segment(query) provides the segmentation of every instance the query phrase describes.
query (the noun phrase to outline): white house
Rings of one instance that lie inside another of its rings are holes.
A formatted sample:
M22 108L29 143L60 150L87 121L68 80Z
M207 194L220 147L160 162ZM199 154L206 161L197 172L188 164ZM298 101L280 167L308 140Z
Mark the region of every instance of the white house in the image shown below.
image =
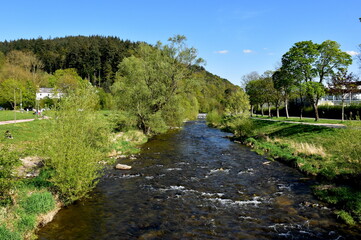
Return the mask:
M40 100L45 98L47 97L52 99L53 98L59 98L64 94L59 92L54 92L54 89L52 88L39 88L39 89L36 94L36 100Z
M357 103L361 103L361 82L357 82L358 86L356 87L360 90L358 92L354 93L347 93L344 95L344 99L346 104ZM342 96L341 94L339 95L329 95L324 97L320 99L320 105L322 105L326 103L330 103L336 105L340 105L342 101Z

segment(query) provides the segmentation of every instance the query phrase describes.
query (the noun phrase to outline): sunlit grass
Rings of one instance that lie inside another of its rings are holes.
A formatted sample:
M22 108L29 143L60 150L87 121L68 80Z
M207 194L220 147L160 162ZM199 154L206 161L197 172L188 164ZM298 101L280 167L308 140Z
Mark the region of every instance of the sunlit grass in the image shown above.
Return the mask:
M32 111L27 112L27 111L22 112L18 111L14 112L15 111L3 110L1 111L0 112L0 121L4 121L15 120L15 117L17 120L24 119L32 119L36 117L33 113Z
M291 118L282 117L276 118L278 117L271 117L258 115L254 115L254 118L267 119L269 119L277 121L298 122L307 123L312 123L331 124L342 124L348 126L361 126L361 121L357 120L347 120L343 121L336 119L320 119L317 121L316 122L314 118L304 118L300 119L299 117L289 117Z
M322 180L326 180L332 184L336 184L342 181L342 185L350 185L342 187L334 187L330 189L317 189L316 193L319 198L334 205L338 209L335 213L337 214L338 218L350 225L361 223L361 192L359 189L359 178L361 175L361 129L356 125L344 128L329 128L322 126L307 125L292 123L286 123L278 121L268 121L253 119L255 128L252 136L250 136L244 141L259 153L273 159L278 159L289 163L307 174L320 177ZM350 121L353 123L358 121Z

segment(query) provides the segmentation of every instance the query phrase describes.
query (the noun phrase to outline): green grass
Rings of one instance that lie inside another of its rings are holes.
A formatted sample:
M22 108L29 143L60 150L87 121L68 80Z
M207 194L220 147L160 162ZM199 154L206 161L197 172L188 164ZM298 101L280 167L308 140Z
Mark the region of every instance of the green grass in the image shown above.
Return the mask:
M41 139L42 135L45 133L48 123L49 125L49 120L33 120L35 121L21 123L9 124L4 125L0 125L0 144L1 142L12 143L17 144L21 142L30 142L35 141ZM12 135L13 139L9 139L5 138L5 133L6 131L10 131L11 135Z
M41 214L43 214L54 209L56 205L55 200L52 194L44 189L35 189L30 186L24 185L18 189L18 202L13 205L14 206L9 207L4 215L0 216L0 239L12 239L17 240L24 239L25 236L30 236L36 227L37 223L37 217Z
M347 126L361 126L361 121L354 120L350 121L350 120L343 121L335 119L320 119L317 121L316 122L314 118L304 118L300 119L299 117L291 117L287 119L286 117L278 117L280 118L264 116L256 115L258 116L254 116L255 118L266 119L270 119L280 121L294 122L311 123L333 124L343 124Z
M5 121L14 120L16 116L17 121L18 120L23 119L32 119L36 117L33 113L32 111L26 112L25 110L24 112L16 111L17 112L7 110L3 110L1 111L0 112L0 121Z
M0 228L0 239L13 240L20 240L22 239L21 235L17 232L10 231L5 225L1 225Z
M268 158L283 161L297 168L306 174L316 176L327 185L334 185L335 187L328 189L324 189L316 188L315 193L320 199L336 207L337 211L335 212L339 219L350 225L361 224L361 192L360 188L361 164L361 128L357 127L360 121L353 121L358 123L351 127L343 128L329 128L322 126L306 125L294 123L288 123L277 121L268 121L253 119L253 131L247 135L237 136L246 144L254 149L257 153L265 155ZM242 131L238 130L244 126L241 125L232 130L236 133ZM327 123L338 123L334 121L327 121Z

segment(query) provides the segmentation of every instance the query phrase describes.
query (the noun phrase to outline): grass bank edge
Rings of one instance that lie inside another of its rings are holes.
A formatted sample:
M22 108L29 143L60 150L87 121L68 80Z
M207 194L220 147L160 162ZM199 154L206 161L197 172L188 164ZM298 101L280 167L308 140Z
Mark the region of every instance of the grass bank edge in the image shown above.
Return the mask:
M33 178L17 179L12 193L13 199L12 204L6 206L0 207L0 239L12 239L16 240L23 239L37 239L35 234L38 226L42 226L52 219L52 218L64 204L54 190L54 187L49 180L51 176L51 170L43 166L39 176ZM4 147L5 144L10 145L12 150L16 152L18 160L16 166L20 166L20 158L31 156L38 153L33 147L37 145L37 141L42 137L43 131L46 126L51 120L37 120L32 122L12 124L13 125L0 125L0 133L10 129L14 139L3 139L0 143L0 147ZM122 132L113 132L110 137L112 139L107 152L103 157L107 159L99 164L107 163L110 168L117 160L119 156L126 157L130 155L136 154L140 151L138 147L149 139L139 131L131 129ZM49 204L53 207L46 207L44 211L38 212L30 209L38 209ZM32 201L31 199L41 194L36 201ZM23 203L31 207L25 207Z
M311 176L318 178L323 184L314 187L314 193L318 198L332 206L336 215L346 223L350 225L361 224L361 193L358 180L361 175L360 164L359 160L356 172L348 167L354 163L345 163L336 160L337 156L319 154L315 153L299 152L290 142L297 143L296 148L306 139L312 144L312 142L317 142L322 135L317 138L317 131L325 131L325 136L339 135L341 130L349 133L353 131L360 131L353 129L330 129L320 126L299 125L295 123L283 123L279 122L263 123L267 121L250 119L245 117L235 118L230 116L222 117L216 114L211 115L207 120L210 126L217 127L235 134L233 140L237 140L250 147L259 154L266 156L268 159L280 161L298 169L305 174ZM295 137L293 141L281 134L284 133L283 128L287 128L291 126ZM263 126L265 125L277 125L272 127ZM333 154L341 154L334 150ZM346 166L342 167L344 163ZM309 131L304 130L309 129Z

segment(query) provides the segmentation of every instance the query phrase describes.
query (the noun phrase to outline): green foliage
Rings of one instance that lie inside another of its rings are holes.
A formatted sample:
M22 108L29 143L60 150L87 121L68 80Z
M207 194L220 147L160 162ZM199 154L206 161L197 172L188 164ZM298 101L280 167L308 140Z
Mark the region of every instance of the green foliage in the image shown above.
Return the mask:
M239 115L244 114L248 115L250 107L248 95L241 89L236 89L234 90L229 90L226 95L225 102L225 110L228 114L232 114Z
M13 240L20 240L22 239L21 235L17 232L13 232L6 228L5 225L1 225L0 228L0 239Z
M339 219L340 218L347 224L352 226L356 224L356 223L352 216L347 212L343 210L342 210L334 212L338 215Z
M223 116L222 123L223 128L226 130L234 133L236 137L243 138L245 138L253 135L254 130L254 126L252 121L249 117L247 113L246 115L227 115Z
M39 175L33 178L25 179L22 181L28 186L32 186L38 189L45 188L49 188L49 189L53 187L53 185L50 181L51 177L53 173L53 170L45 167L43 167L42 169L41 167L40 173Z
M223 117L223 113L222 115L217 109L215 109L209 112L208 113L206 118L207 124L211 126L215 126L216 127L221 125Z
M88 85L84 85L71 93L65 98L63 98L49 129L47 129L49 135L45 138L44 147L44 154L49 157L45 164L55 171L51 180L65 202L69 203L85 196L95 185L100 174L102 167L98 162L102 160L104 153L108 148L109 129L105 119L98 114L95 114L95 110L98 106L98 100L96 92L94 88Z
M33 106L35 102L35 96L36 88L34 84L32 82L28 81L21 81L13 78L9 78L2 81L0 81L0 103L1 105L5 105L10 104L11 108L13 108L20 109L19 105L22 105L22 107Z
M77 71L73 68L68 68L70 69L62 69L56 70L54 74L50 76L49 82L50 86L50 87L54 88L56 92L66 93L70 91L74 90L80 86L84 80L78 75Z
M351 56L340 50L340 45L334 41L327 40L320 44L313 43L312 41L304 41L295 43L293 47L291 47L289 51L283 55L282 60L281 75L293 80L294 85L297 90L299 97L302 100L305 94L313 107L314 107L315 119L319 119L318 111L317 107L320 97L324 95L323 85L326 78L334 75L336 70L345 69L353 62ZM312 81L317 81L319 86L315 83ZM305 92L301 91L305 88Z
M336 214L344 221L349 225L353 225L357 222L361 223L361 190L345 186L338 187L334 186L328 187L321 186L323 185L314 187L314 193L322 200L336 206L339 210L341 207L341 210L336 211Z
M171 39L171 44L163 46L159 43L155 48L145 44L140 44L135 55L124 59L119 66L119 77L111 88L121 109L128 112L137 118L137 126L147 134L155 134L163 132L171 125L177 125L185 119L182 113L185 109L173 106L179 106L183 102L187 101L187 98L176 96L184 93L183 87L186 86L190 76L190 71L187 65L191 65L198 61L195 54L195 50L185 47L185 38L181 36L177 36Z
M69 36L69 37L49 39L43 39L41 38L28 40L24 39L14 41L0 42L0 50L6 54L15 49L25 51L31 51L40 59L43 64L43 69L49 73L53 73L59 69L76 68L81 78L86 78L94 84L103 87L108 90L114 79L115 73L119 64L123 58L130 56L130 52L134 50L138 44L128 40L124 41L116 37L90 36L92 37L78 36Z
M2 145L0 151L0 205L10 203L11 201L11 192L16 184L15 179L12 174L15 167L15 166L19 164L19 158L17 154L13 151L6 145Z

